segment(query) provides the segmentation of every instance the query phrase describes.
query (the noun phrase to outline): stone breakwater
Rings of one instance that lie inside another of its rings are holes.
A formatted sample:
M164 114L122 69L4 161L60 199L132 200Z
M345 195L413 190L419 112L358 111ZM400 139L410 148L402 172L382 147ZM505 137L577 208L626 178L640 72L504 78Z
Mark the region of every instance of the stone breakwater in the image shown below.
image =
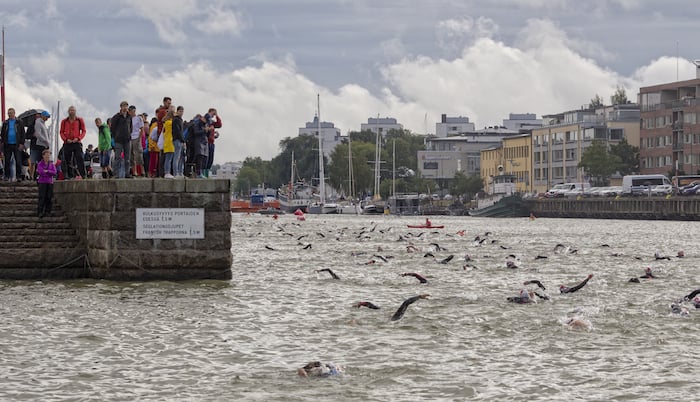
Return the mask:
M621 198L587 199L550 199L528 200L528 205L532 213L539 217L573 218L624 219L657 220L684 220L695 221L700 220L700 197L625 197Z
M57 182L54 186L54 195L71 225L77 233L89 264L88 277L115 280L178 280L201 279L230 279L232 262L231 243L230 180L191 180L135 179L131 180L90 180ZM203 230L184 230L180 217L204 214ZM157 215L145 211L146 216L137 216L138 209L156 209ZM180 238L142 238L144 236L160 235ZM159 229L152 227L156 216L161 224ZM140 219L142 227L137 227Z

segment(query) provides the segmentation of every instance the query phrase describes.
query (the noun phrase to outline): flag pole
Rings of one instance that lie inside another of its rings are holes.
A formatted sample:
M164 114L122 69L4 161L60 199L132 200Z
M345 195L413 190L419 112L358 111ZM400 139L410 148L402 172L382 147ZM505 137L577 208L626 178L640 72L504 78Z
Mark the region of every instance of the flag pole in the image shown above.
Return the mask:
M0 72L0 105L2 121L5 121L5 60L5 30L3 25L2 30L2 50Z

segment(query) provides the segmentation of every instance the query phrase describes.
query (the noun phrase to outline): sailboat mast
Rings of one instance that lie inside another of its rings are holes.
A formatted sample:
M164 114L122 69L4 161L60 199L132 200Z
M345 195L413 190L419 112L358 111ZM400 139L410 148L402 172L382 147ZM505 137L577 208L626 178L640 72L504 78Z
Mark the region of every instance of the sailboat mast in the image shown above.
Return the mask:
M381 198L379 194L380 176L380 165L381 149L380 145L381 143L380 138L379 117L378 113L376 123L376 132L375 155L375 165L374 196L374 200L378 200Z
M325 186L324 167L324 163L322 143L321 129L320 106L320 94L317 94L317 125L318 129L317 134L318 134L319 152L319 177L320 185L319 183L320 198L320 202L322 205L325 204Z
M349 180L348 187L348 194L353 200L355 194L354 181L353 166L350 134L348 134L348 176Z

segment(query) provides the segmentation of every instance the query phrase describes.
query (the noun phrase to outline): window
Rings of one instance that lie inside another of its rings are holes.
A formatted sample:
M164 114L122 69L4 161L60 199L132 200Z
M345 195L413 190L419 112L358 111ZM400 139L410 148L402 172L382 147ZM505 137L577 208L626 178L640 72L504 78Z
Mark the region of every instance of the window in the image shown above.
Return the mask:
M583 140L586 141L591 141L594 137L594 129L592 128L588 128L583 130Z
M697 120L696 113L685 113L683 119L684 123L691 124L696 124L697 122Z
M556 162L557 161L562 161L563 157L563 150L554 150L552 153L552 160Z
M423 167L424 170L437 170L438 168L438 162L424 162Z
M566 159L569 160L576 160L576 150L574 149L567 149L566 154Z
M553 144L559 144L563 142L564 137L564 133L556 133L554 134L553 135Z
M566 176L567 178L571 178L573 179L577 177L577 167L575 166L570 166L566 168Z
M620 128L611 128L610 131L610 140L620 140L624 139L624 129Z
M671 157L672 156L669 155L665 156L665 164L666 166L670 166L672 163Z
M603 128L595 128L595 139L606 140L607 138L607 134L605 129Z
M540 154L539 152L535 152L534 155L534 161L535 163L539 163L540 161Z
M541 153L542 157L542 162L548 162L548 152L546 151L544 151Z
M665 157L661 156L659 158L658 156L656 163L657 161L656 167L659 167L664 166L664 158Z
M569 142L575 142L577 139L577 131L567 131L566 134L566 141Z
M540 136L533 136L533 145L535 146L539 146L540 144Z
M561 179L563 178L564 168L562 167L553 167L552 170L553 178L556 179Z

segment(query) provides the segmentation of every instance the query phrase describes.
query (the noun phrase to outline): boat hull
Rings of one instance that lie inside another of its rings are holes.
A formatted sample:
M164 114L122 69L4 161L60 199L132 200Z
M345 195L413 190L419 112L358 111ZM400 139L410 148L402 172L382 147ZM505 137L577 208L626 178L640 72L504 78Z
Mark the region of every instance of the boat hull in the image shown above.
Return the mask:
M338 208L336 204L322 204L324 205L316 204L312 204L308 206L308 214L338 214Z
M429 229L443 229L444 227L444 225L429 225L431 226L423 225L407 225L408 228L412 228Z
M515 194L506 196L489 206L482 208L473 209L469 211L469 216L480 217L527 217L530 213L530 209L526 202L521 198L519 194Z

